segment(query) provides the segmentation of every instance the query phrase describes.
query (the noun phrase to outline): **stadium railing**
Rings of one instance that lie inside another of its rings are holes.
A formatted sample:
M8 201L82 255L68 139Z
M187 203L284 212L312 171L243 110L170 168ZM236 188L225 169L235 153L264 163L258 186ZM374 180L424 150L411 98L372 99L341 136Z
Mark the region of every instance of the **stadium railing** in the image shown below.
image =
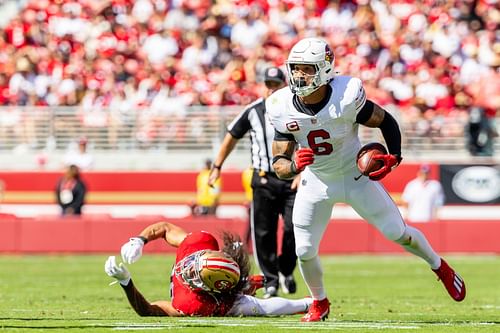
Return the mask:
M147 159L157 153L180 157L175 159L177 168L184 168L182 163L186 162L187 167L198 168L203 157L213 155L225 134L226 125L242 110L241 106L223 107L219 106L207 107L194 106L188 107L167 107L160 109L149 108L125 110L104 108L62 107L31 107L7 106L0 108L0 158L9 163L2 163L3 169L17 168L26 169L23 160L38 154L44 154L50 157L60 155L76 144L81 137L86 137L91 152L97 156L97 168L111 169L124 164L120 156ZM443 162L449 159L473 164L481 159L471 157L466 147L466 139L463 128L465 124L463 119L447 119L445 126L451 126L460 130L420 134L403 113L397 117L400 121L403 132L403 153L407 160L426 160ZM362 142L383 141L380 131L360 126ZM250 141L247 135L236 147L236 156L248 156ZM142 164L127 163L128 168L143 167ZM499 152L500 140L496 140L494 149ZM500 128L500 120L496 118L497 128ZM249 164L247 157L241 167ZM117 161L118 165L114 166L112 161ZM13 153L17 158L12 160ZM29 162L35 167L35 163Z

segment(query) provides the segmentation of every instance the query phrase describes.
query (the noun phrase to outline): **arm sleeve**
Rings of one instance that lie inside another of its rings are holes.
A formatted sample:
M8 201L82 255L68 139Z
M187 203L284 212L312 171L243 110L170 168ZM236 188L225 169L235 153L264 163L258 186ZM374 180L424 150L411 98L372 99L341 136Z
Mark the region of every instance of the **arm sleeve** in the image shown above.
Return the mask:
M398 124L391 114L384 110L384 118L379 127L381 131L388 148L390 154L401 156L401 133ZM367 100L357 114L356 118L356 122L360 124L366 123L370 118L374 110L375 105L371 100Z
M374 103L370 100L367 100L363 107L361 108L357 114L356 119L356 123L363 124L369 120L373 112L374 107Z
M139 316L168 316L168 314L162 309L159 306L150 304L144 297L135 287L131 279L128 284L124 286L120 284L124 290L131 306Z
M392 115L385 111L385 115L383 120L379 127L385 140L390 154L398 156L400 159L401 155L401 133L398 125L396 121L392 116Z

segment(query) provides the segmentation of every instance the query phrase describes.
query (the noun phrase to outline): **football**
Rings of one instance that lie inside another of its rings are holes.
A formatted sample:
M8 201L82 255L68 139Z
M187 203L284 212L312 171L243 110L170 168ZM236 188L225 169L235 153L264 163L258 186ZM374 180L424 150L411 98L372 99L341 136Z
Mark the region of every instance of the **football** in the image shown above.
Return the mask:
M378 170L383 167L383 161L373 159L373 156L378 155L383 155L387 154L387 150L383 144L377 142L373 142L365 145L360 149L357 155L357 166L359 170L362 175L367 176L372 172Z

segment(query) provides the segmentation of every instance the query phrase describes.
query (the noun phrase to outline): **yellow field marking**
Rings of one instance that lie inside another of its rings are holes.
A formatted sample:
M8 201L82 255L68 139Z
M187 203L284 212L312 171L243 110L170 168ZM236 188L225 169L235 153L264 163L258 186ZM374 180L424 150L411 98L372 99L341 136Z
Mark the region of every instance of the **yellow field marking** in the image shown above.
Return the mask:
M86 201L87 204L103 204L107 203L126 204L186 204L195 199L197 193L191 192L164 192L142 191L101 191L97 192L90 192L87 194ZM2 202L7 204L14 203L41 204L56 203L55 193L50 191L6 191ZM244 192L224 192L221 196L221 204L241 204L246 201ZM390 193L396 204L400 204L401 193Z

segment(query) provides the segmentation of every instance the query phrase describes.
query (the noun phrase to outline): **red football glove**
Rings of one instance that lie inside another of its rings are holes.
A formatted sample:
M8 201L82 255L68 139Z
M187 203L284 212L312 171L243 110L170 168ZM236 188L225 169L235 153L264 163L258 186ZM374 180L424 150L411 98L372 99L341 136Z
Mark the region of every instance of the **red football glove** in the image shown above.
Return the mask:
M253 296L255 295L257 290L264 287L264 285L266 281L265 277L262 275L249 275L248 278L246 286L243 289L243 294Z
M292 172L296 173L297 174L301 172L305 169L305 167L313 163L314 161L314 154L312 149L310 148L300 148L295 152L295 156L293 161L292 162Z
M369 179L376 181L378 181L382 179L394 169L398 166L402 159L401 157L395 155L387 154L385 155L377 155L373 156L373 159L383 161L384 166L378 170L374 171L369 174Z

